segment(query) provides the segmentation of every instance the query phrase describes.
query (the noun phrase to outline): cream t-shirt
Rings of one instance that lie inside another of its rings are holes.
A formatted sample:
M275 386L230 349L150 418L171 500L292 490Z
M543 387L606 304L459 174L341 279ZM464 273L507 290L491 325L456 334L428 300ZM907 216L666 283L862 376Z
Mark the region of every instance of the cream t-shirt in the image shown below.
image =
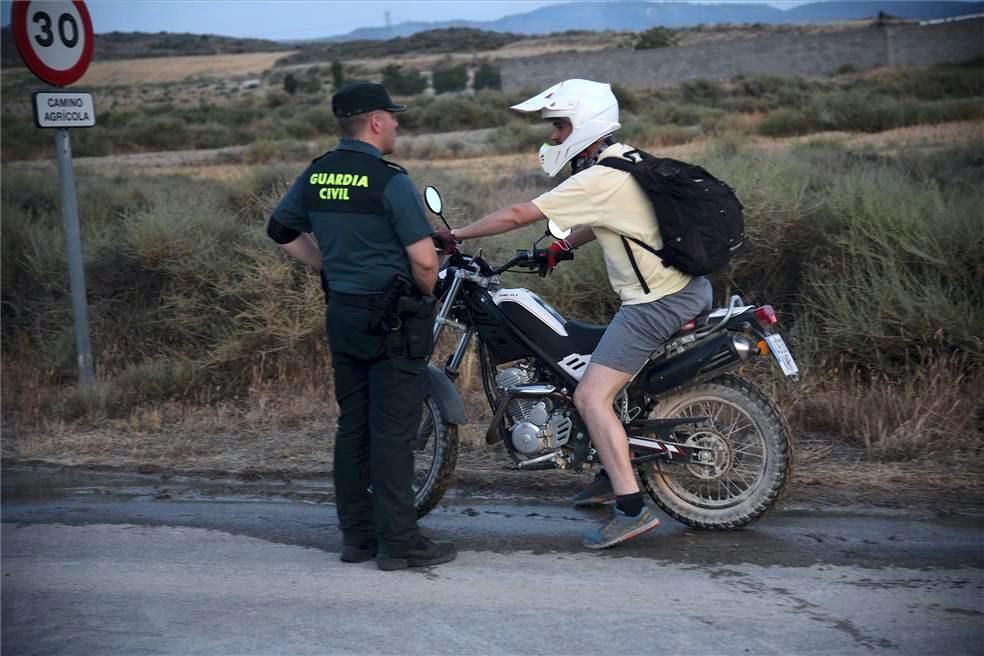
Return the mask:
M640 271L651 291L645 295L623 246L621 236L633 237L659 250L662 246L657 220L650 201L629 173L599 165L595 165L572 176L552 190L531 201L543 214L564 229L591 226L603 251L610 283L624 304L631 305L654 301L683 289L692 278L672 267L665 267L659 257L628 241ZM634 148L621 144L613 144L602 151L599 159L622 156Z

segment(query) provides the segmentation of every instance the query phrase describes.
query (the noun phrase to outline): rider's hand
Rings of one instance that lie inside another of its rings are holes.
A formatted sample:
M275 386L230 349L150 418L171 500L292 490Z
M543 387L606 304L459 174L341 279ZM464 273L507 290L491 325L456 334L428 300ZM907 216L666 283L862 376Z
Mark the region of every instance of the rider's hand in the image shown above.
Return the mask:
M432 234L432 238L439 251L440 256L452 254L456 249L456 245L461 242L456 239L451 230L445 229L436 231Z
M559 254L562 253L567 253L571 251L572 247L568 241L565 239L556 241L549 246L547 250L547 266L549 271L551 271L555 268L558 261L560 259Z

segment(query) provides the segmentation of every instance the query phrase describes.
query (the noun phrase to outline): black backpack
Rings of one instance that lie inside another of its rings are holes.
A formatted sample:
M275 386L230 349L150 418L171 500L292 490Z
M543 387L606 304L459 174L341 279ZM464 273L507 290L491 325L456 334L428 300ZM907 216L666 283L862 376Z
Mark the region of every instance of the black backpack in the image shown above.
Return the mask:
M731 257L743 244L744 228L741 203L732 189L699 166L668 158L658 158L639 150L626 152L624 157L609 157L597 163L630 173L650 199L657 217L664 248L659 249L633 238L621 237L629 259L645 293L650 292L638 268L627 239L660 257L664 263L690 275L703 275L723 269Z

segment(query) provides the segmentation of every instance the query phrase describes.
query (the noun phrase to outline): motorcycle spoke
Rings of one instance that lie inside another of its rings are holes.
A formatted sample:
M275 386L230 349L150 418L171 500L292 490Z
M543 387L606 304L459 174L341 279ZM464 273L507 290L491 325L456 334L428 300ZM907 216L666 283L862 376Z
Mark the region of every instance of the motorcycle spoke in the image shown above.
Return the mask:
M741 421L739 416L732 425L724 433L728 436L732 436L740 433L750 428L754 428L754 425L748 422L738 427L737 426L738 421Z
M766 449L759 429L750 416L740 408L714 400L701 399L679 409L674 416L685 417L705 416L711 428L696 440L705 440L705 446L717 439L727 443L727 453L722 455L725 460L709 466L703 465L667 470L667 483L682 497L700 505L708 507L726 507L736 504L753 491L764 473L766 462Z

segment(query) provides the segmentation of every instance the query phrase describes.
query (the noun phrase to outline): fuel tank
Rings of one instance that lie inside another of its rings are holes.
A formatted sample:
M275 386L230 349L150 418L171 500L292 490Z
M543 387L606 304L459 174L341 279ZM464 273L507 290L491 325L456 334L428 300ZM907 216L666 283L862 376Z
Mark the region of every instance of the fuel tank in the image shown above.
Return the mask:
M579 380L590 361L590 355L604 331L604 326L591 327L573 322L569 322L552 307L532 291L521 288L498 290L493 296L493 301L515 330L521 333L573 377Z

